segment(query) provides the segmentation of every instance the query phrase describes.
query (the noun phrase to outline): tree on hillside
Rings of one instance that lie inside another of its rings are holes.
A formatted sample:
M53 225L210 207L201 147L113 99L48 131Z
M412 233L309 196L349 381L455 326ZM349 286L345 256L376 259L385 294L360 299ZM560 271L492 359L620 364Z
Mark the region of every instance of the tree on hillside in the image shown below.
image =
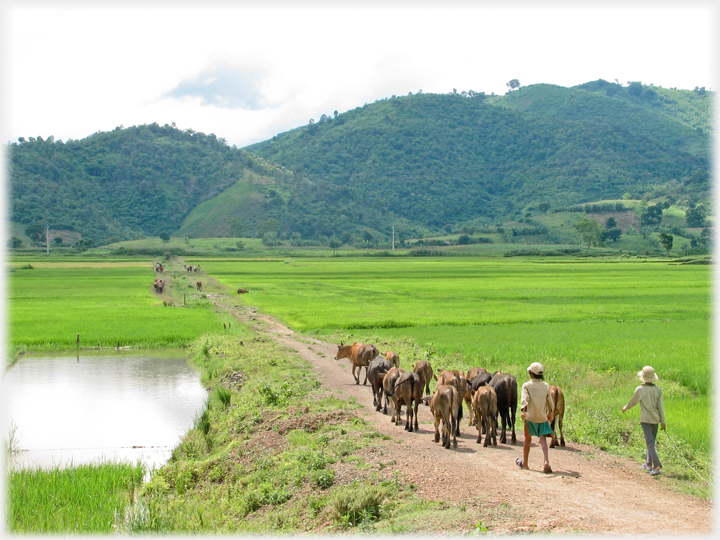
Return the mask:
M617 227L617 222L614 217L611 216L606 220L605 227L606 230L611 229Z
M44 240L45 236L45 228L42 222L33 222L28 225L25 229L25 234L34 242L40 242Z
M643 211L640 217L640 223L645 226L659 225L662 220L662 213L663 209L661 205L650 205Z
M518 79L513 79L506 83L506 86L510 88L510 91L520 88L520 83Z
M544 213L545 213L549 210L551 205L550 204L546 202L543 202L538 205L538 210L539 210Z
M170 235L166 232L161 232L158 236L163 242L164 243L168 242L170 239Z
M232 218L228 220L229 232L229 237L240 237L242 233L243 229L243 224L241 218Z
M13 249L17 249L21 247L23 242L22 241L22 240L18 238L13 236L7 243L8 247L9 247Z
M593 245L600 245L602 242L602 235L600 226L597 221L591 218L586 217L575 224L575 229L577 230L584 242L586 242L589 249Z
M686 222L688 227L705 227L706 215L704 208L701 206L696 206L698 207L688 209L685 214Z
M662 232L659 234L659 238L662 245L666 250L669 256L671 249L673 245L673 239L674 239L673 235Z

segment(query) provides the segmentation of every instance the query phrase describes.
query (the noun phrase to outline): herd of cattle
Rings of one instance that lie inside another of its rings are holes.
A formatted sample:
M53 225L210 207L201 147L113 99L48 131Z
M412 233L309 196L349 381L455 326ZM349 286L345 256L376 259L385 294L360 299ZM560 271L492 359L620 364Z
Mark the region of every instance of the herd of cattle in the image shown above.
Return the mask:
M412 366L412 372L407 372L399 367L399 354L389 351L382 355L374 345L355 342L352 346L341 342L334 359L350 358L355 384L359 384L361 368L365 367L364 386L369 380L373 394L373 404L377 410L387 414L391 405L391 421L397 425L401 424L400 418L403 404L405 408L405 430L418 431L417 413L420 402L429 405L435 428L435 443L441 440L444 448L457 447L457 438L460 434L460 421L463 417L463 400L467 406L469 426L476 426L478 433L476 442L481 444L482 434L485 434L484 446L497 445L498 414L501 419L500 442L504 444L507 440L506 431L510 429L512 443L516 443L515 422L518 399L517 381L513 375L496 371L492 374L482 367L471 368L467 373L457 370L444 370L437 376L428 361L420 360ZM559 387L550 385L553 407L551 414L552 437L550 447L566 446L562 430L565 405L563 393ZM430 382L434 378L437 382L435 392L430 394Z

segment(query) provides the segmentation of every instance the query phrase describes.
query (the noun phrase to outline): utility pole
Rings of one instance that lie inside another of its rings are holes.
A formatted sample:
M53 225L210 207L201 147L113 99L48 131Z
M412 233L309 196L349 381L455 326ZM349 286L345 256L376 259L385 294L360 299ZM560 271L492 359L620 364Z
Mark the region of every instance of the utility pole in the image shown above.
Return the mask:
M392 235L392 251L396 250L395 249L395 235L394 224L392 227L393 234Z
M46 224L46 252L49 253L49 225Z

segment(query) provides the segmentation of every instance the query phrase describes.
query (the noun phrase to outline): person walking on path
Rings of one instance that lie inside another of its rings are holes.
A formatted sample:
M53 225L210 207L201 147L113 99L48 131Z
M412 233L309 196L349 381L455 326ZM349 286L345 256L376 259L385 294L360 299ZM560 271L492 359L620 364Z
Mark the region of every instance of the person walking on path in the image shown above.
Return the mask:
M636 375L644 383L637 387L629 402L622 409L623 413L628 409L633 407L639 403L641 411L640 422L643 431L647 449L645 462L642 467L654 476L659 475L662 465L655 449L655 443L659 425L662 430L666 429L662 392L661 388L653 384L659 379L652 366L646 366Z
M543 381L543 365L534 361L527 370L531 380L523 384L521 395L521 415L525 425L524 429L525 433L523 452L523 458L516 459L516 463L520 468L529 469L528 462L532 436L537 436L543 452L544 462L543 473L553 473L549 463L547 436L553 434L549 423L552 419L553 404L549 389L549 385Z

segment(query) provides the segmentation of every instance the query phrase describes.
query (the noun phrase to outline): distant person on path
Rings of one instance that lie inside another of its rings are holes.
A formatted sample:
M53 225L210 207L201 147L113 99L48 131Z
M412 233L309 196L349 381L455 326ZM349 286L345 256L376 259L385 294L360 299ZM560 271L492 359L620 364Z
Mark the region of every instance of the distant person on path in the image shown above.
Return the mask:
M516 459L516 463L520 468L529 469L528 462L532 436L537 436L543 452L544 462L543 473L553 473L549 463L547 436L551 435L552 431L549 422L552 418L553 405L548 383L543 381L543 365L534 361L527 370L531 380L523 384L521 394L521 415L525 425L525 434L523 450L523 458Z
M662 392L661 388L653 384L659 379L652 366L646 366L636 375L644 383L637 387L629 402L622 409L622 413L639 403L641 411L640 422L643 431L647 449L645 462L642 467L654 476L659 475L662 465L656 452L655 445L659 424L662 430L666 429Z

